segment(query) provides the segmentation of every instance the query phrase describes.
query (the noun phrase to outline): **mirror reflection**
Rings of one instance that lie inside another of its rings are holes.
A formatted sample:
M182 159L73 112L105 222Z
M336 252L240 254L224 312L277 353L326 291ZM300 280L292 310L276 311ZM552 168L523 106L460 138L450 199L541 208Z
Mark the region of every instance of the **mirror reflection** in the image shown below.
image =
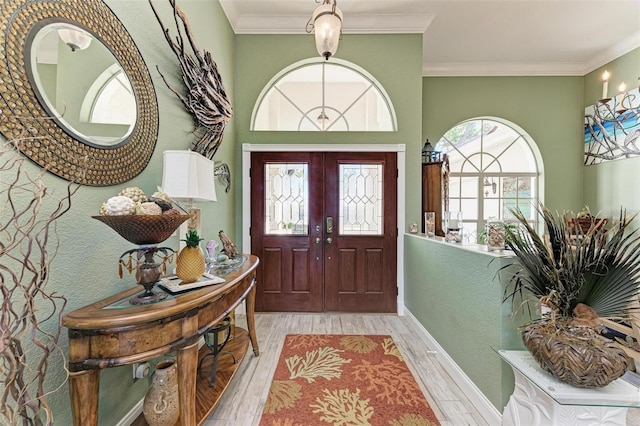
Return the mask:
M124 142L134 129L137 115L136 101L129 78L110 50L89 32L78 26L65 22L53 22L35 29L35 33L30 39L26 51L30 56L27 60L27 74L42 105L71 136L89 145L101 147L112 147Z

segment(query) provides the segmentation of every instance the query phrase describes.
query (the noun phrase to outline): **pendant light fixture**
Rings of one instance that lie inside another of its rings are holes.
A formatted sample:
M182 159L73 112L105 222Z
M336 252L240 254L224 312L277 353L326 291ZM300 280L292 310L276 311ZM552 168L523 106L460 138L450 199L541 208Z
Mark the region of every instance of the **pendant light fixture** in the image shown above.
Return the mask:
M92 38L90 35L76 27L71 25L62 24L62 26L56 30L60 38L73 52L86 49L91 44Z
M343 15L341 10L337 6L337 0L320 0L324 3L316 8L312 15L312 18L308 21L306 29L307 33L313 32L315 35L316 47L319 54L327 59L335 54L340 40Z
M328 127L330 120L325 111L325 89L326 85L325 82L325 68L326 68L324 63L322 63L322 99L321 112L317 119L320 126L320 131L326 131Z
M329 117L328 117L323 109L317 118L321 130L324 131L326 130L330 121Z

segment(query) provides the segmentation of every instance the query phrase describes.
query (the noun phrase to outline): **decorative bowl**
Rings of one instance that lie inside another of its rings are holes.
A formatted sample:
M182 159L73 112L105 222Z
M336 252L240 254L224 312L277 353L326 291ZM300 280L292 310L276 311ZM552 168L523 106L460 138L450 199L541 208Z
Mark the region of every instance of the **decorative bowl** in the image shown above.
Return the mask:
M191 216L187 215L170 214L172 215L145 215L91 216L94 218L106 224L128 241L137 245L151 245L160 243L168 239L179 226Z

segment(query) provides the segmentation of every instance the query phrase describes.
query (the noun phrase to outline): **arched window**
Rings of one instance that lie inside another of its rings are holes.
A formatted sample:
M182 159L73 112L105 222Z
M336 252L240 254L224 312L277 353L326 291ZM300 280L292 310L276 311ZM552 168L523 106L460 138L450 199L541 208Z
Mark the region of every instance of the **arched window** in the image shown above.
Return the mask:
M117 144L134 130L137 113L136 100L129 79L118 63L112 65L102 72L86 90L82 103L79 116L81 123L89 123L93 126L81 127L83 133L94 140L99 140L102 145ZM99 135L94 134L97 130Z
M130 83L125 73L120 70L111 76L98 90L98 94L93 105L89 122L94 123L102 123L132 125L135 119L136 113L136 103Z
M320 58L312 58L294 64L282 70L265 86L254 107L251 123L251 130L304 131L397 131L397 122L391 101L381 85L367 72L353 63L333 58L330 62Z
M461 122L446 132L434 149L447 154L449 159L448 212L462 211L466 240L474 242L488 220L496 220L509 221L513 218L509 209L519 207L527 216L533 225L537 227L537 217L535 206L540 198L540 193L542 164L540 155L532 138L514 124L503 120L483 118Z

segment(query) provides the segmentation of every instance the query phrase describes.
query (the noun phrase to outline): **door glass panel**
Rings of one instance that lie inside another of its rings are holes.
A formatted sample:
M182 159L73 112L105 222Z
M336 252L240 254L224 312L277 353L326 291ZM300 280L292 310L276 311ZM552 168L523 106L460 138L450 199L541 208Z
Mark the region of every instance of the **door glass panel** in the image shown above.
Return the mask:
M266 163L265 168L265 234L287 234L308 235L309 190L308 176L308 165L303 163Z
M383 235L383 172L381 164L340 164L339 169L339 235Z

